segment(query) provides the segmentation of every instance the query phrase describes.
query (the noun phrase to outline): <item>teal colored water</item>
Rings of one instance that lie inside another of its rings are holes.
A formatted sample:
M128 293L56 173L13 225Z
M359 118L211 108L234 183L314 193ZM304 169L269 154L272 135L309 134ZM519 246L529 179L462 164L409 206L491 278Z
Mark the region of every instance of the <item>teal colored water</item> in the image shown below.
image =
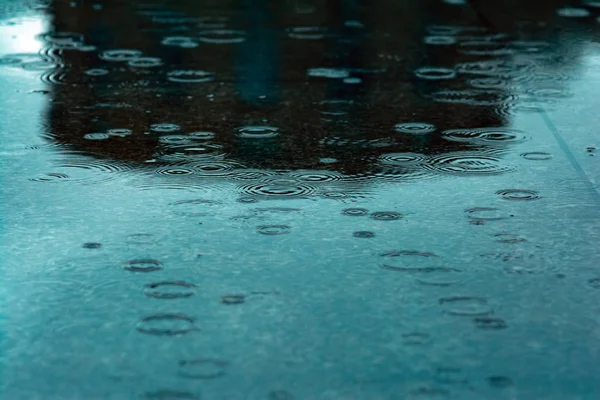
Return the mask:
M600 398L600 262L600 163L597 121L600 55L598 3L549 1L535 6L515 1L287 1L245 0L221 2L13 1L0 1L0 400L132 399L303 400L513 400L594 400Z

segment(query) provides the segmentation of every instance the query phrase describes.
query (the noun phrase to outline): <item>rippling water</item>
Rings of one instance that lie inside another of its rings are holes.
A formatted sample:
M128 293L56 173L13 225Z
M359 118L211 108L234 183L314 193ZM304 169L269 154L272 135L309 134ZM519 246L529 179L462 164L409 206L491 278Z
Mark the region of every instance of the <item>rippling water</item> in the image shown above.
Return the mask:
M600 331L600 191L597 118L600 83L600 2L544 2L457 0L300 1L158 2L0 0L0 175L1 179L0 400L110 399L335 400L457 399L597 400L600 396L598 335Z

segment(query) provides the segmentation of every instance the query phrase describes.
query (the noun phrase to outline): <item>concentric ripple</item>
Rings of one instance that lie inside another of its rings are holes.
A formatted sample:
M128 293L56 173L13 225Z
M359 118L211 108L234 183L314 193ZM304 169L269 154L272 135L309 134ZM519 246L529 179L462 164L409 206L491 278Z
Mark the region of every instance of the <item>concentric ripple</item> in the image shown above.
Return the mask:
M136 329L138 332L150 335L159 336L177 336L186 334L200 330L194 325L195 320L191 317L184 314L172 313L165 313L161 314L156 314L144 318L137 324Z
M508 218L507 214L497 208L491 207L475 207L464 210L468 218L472 220L479 221L493 221L504 220Z
M138 50L126 49L116 49L112 50L108 50L100 53L99 57L105 61L118 62L124 62L129 61L142 56L142 52Z
M443 131L442 136L445 140L457 142L464 142L472 144L493 145L518 143L527 139L527 135L523 132L519 130L506 128L475 128L473 129L455 129Z
M386 153L388 154L383 154L377 159L383 164L404 167L419 166L423 165L427 161L427 157L421 154L413 153Z
M177 175L179 176L184 175L192 175L196 172L193 169L184 167L172 166L166 166L164 167L160 167L154 170L154 173L160 175L166 175L170 176Z
M415 76L422 79L431 80L439 80L452 79L456 77L456 71L452 69L439 67L421 67L414 71Z
M291 227L286 225L263 225L265 226L260 226L257 228L257 232L264 235L267 235L271 236L289 234L291 231Z
M503 199L510 200L517 200L528 201L540 199L541 197L538 192L532 190L518 189L507 189L503 190L500 190L495 193L503 197Z
M543 161L548 160L552 158L552 156L550 153L542 152L528 152L520 154L520 156L528 160L539 161Z
M292 178L301 182L317 183L338 181L344 178L344 175L332 171L322 170L324 171L298 170L289 174Z
M183 360L179 362L179 368L178 375L185 378L198 379L214 379L224 375L225 373L225 369L228 364L227 362L215 359L197 359L193 360Z
M130 169L127 165L115 162L101 161L90 161L70 161L57 165L52 172L44 174L30 180L35 182L56 183L69 183L69 182L86 185L91 184L95 184L112 180L117 178L119 174Z
M377 211L379 212L374 212L370 214L370 217L375 220L382 221L387 221L398 220L404 217L403 216L403 215L397 212L391 211Z
M408 272L431 273L437 271L449 271L451 269L441 266L441 258L432 252L425 252L410 250L401 250L399 251L391 251L380 254L380 256L385 260L380 266L380 268L399 272Z
M437 172L459 175L485 175L500 174L512 171L514 169L504 164L500 158L468 152L459 152L455 153L449 153L437 155L430 158L425 166Z
M138 272L143 273L154 272L159 271L163 269L162 263L160 261L153 259L134 259L124 263L124 269L131 272Z
M279 128L270 126L262 126L246 126L237 128L237 134L240 138L251 139L268 139L273 138L279 136Z
M172 82L183 83L200 83L212 81L215 77L214 73L202 70L173 70L167 73L167 79Z
M483 317L474 318L473 322L478 329L487 330L502 330L508 328L508 326L505 320L500 318Z
M240 191L246 194L255 196L279 198L289 198L309 196L315 194L316 190L313 186L307 185L303 183L288 184L268 183L270 182L263 183L239 186Z
M514 104L516 101L516 97L509 92L497 90L490 90L474 89L472 90L443 90L432 93L431 98L435 101L445 103L452 103L476 106L496 106L501 105L506 106Z
M160 58L152 57L139 57L128 60L127 64L131 67L136 68L151 68L161 66L163 63Z
M349 208L342 210L342 214L348 216L364 216L368 215L368 210L363 208Z
M158 124L153 124L150 126L150 130L156 132L164 133L168 133L177 132L181 130L181 128L179 125L171 123L156 123Z
M402 123L396 124L394 128L397 132L413 134L427 134L435 131L436 127L432 124L421 122L408 122L406 123Z

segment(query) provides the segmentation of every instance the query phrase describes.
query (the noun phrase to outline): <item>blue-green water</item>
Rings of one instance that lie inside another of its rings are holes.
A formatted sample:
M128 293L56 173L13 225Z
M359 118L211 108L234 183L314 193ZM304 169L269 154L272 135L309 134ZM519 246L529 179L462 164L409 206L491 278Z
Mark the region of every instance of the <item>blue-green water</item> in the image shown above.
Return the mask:
M578 13L557 3L526 11L504 5L434 1L422 3L384 0L366 4L347 2L229 2L225 4L168 4L4 1L0 10L0 172L1 176L0 307L0 399L217 399L221 400L538 399L600 399L600 321L600 201L597 114L600 83L597 8L588 4Z

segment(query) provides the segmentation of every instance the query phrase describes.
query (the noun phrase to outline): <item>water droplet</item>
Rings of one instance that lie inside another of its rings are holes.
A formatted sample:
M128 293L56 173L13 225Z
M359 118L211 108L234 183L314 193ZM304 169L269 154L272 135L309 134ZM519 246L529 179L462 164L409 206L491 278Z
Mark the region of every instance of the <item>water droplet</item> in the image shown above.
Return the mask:
M584 8L572 7L565 7L557 10L557 15L562 17L573 18L583 18L588 17L592 14L588 10Z
M145 285L144 294L149 297L160 299L172 299L185 298L193 296L195 292L196 285L182 281L163 281L159 282L151 283Z
M500 190L495 193L499 195L504 199L509 200L520 200L527 201L540 199L541 197L538 192L532 190L516 189L508 189L504 190Z
M83 136L84 139L89 140L105 140L110 138L110 135L106 133L88 133Z
M365 216L368 214L368 210L363 208L349 208L342 210L342 214L348 216Z
M123 128L112 128L114 129L110 129L107 131L108 135L112 136L123 137L129 136L133 133L132 130Z
M101 243L91 242L87 242L89 243L84 243L82 247L88 249L97 249L102 247L102 245Z
M456 73L453 69L438 67L421 67L414 71L415 74L418 78L430 80L437 80L452 79L456 77Z
M507 219L508 215L500 210L496 208L488 207L473 207L475 208L466 209L464 212L468 214L467 217L472 220L489 221L495 221Z
M157 124L152 124L150 127L151 130L155 132L166 133L168 133L180 131L181 127L179 125L170 123L159 123Z
M273 138L279 136L279 128L268 126L245 126L237 129L237 133L239 137L243 138L252 139L266 139Z
M493 236L497 238L497 241L501 243L514 244L527 242L527 239L526 239L522 237L517 234L507 233L498 233Z
M457 316L484 316L492 313L493 312L486 299L479 297L455 296L457 297L447 297L439 299L439 303L447 314Z
M286 225L271 225L267 226L260 226L257 228L257 232L264 235L278 235L289 234L291 231L291 227Z
M375 233L370 231L357 231L353 233L353 236L357 238L371 238L375 237Z
M246 32L240 30L218 29L211 29L209 30L204 30L199 33L198 40L202 42L208 43L219 44L232 44L241 43L246 40Z
M133 272L138 272L145 273L158 271L163 269L162 265L159 260L151 259L136 259L125 262L124 267L125 270Z
M489 385L496 388L504 388L509 387L513 385L513 381L509 377L503 376L491 376L486 379Z
M240 294L233 294L231 295L226 295L221 297L221 302L224 304L231 305L235 305L244 303L246 298L246 295Z
M142 245L147 244L154 244L158 242L158 238L155 235L151 234L143 233L139 233L137 234L133 234L129 235L125 238L125 242L129 244L138 244Z
M456 38L452 36L426 36L424 39L424 43L430 45L438 45L443 46L452 45L456 44Z
M136 329L139 332L146 334L158 336L174 336L186 334L195 331L199 330L194 324L194 319L184 314L168 313L163 314L156 314L144 318L137 324Z
M228 364L227 362L215 359L197 359L193 360L183 360L179 362L179 368L178 375L182 377L194 379L214 379L224 375L225 373L225 368Z
M371 213L370 217L373 219L381 221L389 221L402 219L403 215L399 213L391 211L378 211L380 212L375 212Z
M473 321L475 325L478 329L487 330L502 330L507 328L508 326L504 320L499 318L481 317L479 318L475 318Z
M473 152L456 152L437 155L430 158L425 166L437 172L458 175L475 175L498 174L509 172L512 168L501 164L502 160L498 158L482 154L478 154Z
M422 345L427 344L430 340L430 335L426 333L418 332L412 332L408 333L402 334L403 343L409 345Z
M600 278L593 278L588 280L588 284L593 288L598 289L600 289Z
M115 49L113 50L108 50L100 53L99 57L106 61L119 62L128 61L142 56L142 52L138 50L124 49Z
M128 64L130 67L139 68L150 68L160 66L164 63L162 61L160 58L152 57L137 57L132 59L128 60Z
M518 130L505 128L476 128L474 129L455 129L442 132L442 137L446 140L457 142L464 142L472 144L492 145L503 144L509 144L521 142L527 139L527 137L524 132Z
M108 75L109 73L109 71L105 69L99 68L93 68L85 71L85 74L91 76L101 76Z
M347 78L351 75L347 69L337 68L311 68L307 70L307 75L311 77L317 77L335 79L342 79Z
M173 70L167 73L167 79L172 82L183 83L199 83L212 81L215 77L214 73L202 70Z
M402 123L396 124L394 128L397 132L413 134L427 134L435 131L436 127L431 124L420 122L409 122L407 123Z
M190 392L171 390L160 390L153 392L149 392L145 394L145 398L149 400L200 400L200 397Z

